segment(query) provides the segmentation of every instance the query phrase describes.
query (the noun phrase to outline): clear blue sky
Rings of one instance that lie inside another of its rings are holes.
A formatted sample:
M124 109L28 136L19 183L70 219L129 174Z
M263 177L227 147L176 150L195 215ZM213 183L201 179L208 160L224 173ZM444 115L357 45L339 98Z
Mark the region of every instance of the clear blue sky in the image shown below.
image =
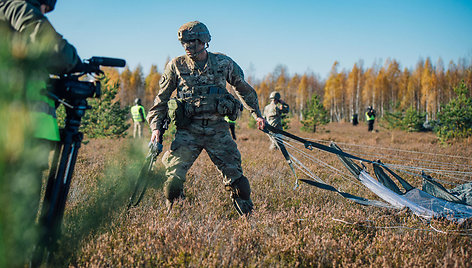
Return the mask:
M162 71L167 58L185 54L177 38L177 29L185 22L198 20L206 24L212 36L209 51L225 53L236 61L246 73L260 79L280 64L285 65L291 74L309 71L326 78L334 62L339 60L341 69L350 69L358 60L363 60L365 67L370 67L375 62L383 62L388 58L399 60L401 67L413 68L420 58L430 57L434 64L441 56L446 67L451 60L457 63L459 58L472 59L472 0L324 0L289 1L247 0L231 1L225 0L177 1L140 0L130 1L102 0L58 0L55 11L47 15L55 27L70 42L75 45L83 59L94 55L125 58L132 69L141 64L146 74L153 63Z

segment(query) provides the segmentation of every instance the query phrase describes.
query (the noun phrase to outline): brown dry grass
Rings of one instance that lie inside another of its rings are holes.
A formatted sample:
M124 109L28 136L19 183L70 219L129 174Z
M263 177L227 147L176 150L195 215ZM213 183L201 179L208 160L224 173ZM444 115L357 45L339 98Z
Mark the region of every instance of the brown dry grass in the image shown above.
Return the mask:
M455 231L460 227L451 222L435 220L430 224L407 212L361 206L330 192L302 184L297 190L293 190L294 178L280 152L268 152L269 141L262 132L244 127L237 130L239 148L243 158L243 168L252 185L255 210L249 219L238 217L221 182L221 178L206 153L202 154L189 172L185 186L186 199L176 204L169 216L165 214L163 194L160 189L163 178L162 171L158 169L153 183L140 206L125 213L125 207L133 177L137 171L145 143L131 146L133 151L129 157L130 145L126 140L93 140L81 150L65 218L64 235L56 260L56 265L84 267L155 267L168 266L211 267L227 266L231 267L342 266L409 267L413 266L432 267L442 266L470 267L472 248L471 236L458 235ZM290 131L306 137L343 143L395 148L440 154L471 156L472 145L466 141L446 146L438 144L432 133L410 133L380 129L377 133L368 133L365 125L354 127L346 123L334 123L320 129L319 133L302 133L297 130L299 125L293 122ZM309 166L324 180L350 193L372 198L372 194L337 175L313 165ZM317 157L343 170L337 158L313 151ZM448 232L447 234L434 231L431 227ZM415 164L415 157L410 157L409 164ZM402 225L404 228L385 228ZM342 223L336 219L355 224Z

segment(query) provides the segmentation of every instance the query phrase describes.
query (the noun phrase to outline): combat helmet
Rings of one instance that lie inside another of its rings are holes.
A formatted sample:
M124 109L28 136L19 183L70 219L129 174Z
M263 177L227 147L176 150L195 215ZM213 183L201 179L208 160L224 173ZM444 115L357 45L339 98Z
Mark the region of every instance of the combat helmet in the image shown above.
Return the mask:
M269 97L269 99L281 100L280 99L281 96L280 93L276 91L272 91Z
M211 39L211 36L207 27L202 23L198 21L194 21L183 24L179 29L178 32L178 37L179 41L188 41L197 39L204 43L209 43Z

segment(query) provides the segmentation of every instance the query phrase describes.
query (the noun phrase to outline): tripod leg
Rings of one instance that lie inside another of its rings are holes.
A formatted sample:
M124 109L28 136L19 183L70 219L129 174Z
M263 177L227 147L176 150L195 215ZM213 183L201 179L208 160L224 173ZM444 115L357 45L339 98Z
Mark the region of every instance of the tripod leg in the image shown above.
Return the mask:
M55 151L55 156L49 177L41 217L39 222L41 229L42 227L40 240L33 257L32 266L34 267L42 263L45 252L49 256L55 249L57 239L60 233L60 227L72 176L81 142L81 133L78 133L79 137L75 138L73 142L66 142L72 140L72 139L66 139L66 141L62 146L62 150L59 163L57 162L59 149Z
M30 267L39 267L43 261L46 249L47 249L49 241L48 236L49 231L44 218L50 208L51 195L53 191L57 173L59 160L63 144L62 142L56 142L53 149L54 153L51 165L49 169L48 180L47 178L45 193L40 211L39 218L39 240L35 246L33 250L32 258L30 263Z

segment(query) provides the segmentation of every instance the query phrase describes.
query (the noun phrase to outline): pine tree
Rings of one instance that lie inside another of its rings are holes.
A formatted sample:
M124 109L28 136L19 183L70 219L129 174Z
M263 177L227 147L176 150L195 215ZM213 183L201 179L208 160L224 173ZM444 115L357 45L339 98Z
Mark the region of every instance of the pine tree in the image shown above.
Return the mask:
M302 130L316 132L316 127L319 125L323 125L329 123L329 116L328 112L320 101L318 96L314 94L311 99L307 104L307 108L304 112L304 116L305 120L300 121L303 125Z
M426 120L426 113L424 112L422 113L416 110L414 107L410 106L405 112L402 120L401 121L402 129L407 131L410 132L414 132L423 131L424 129L424 124Z
M436 129L438 137L443 141L455 138L466 138L472 136L472 98L467 96L469 92L469 87L468 89L463 81L460 86L454 90L456 91L457 97L453 99L446 105L442 109L438 114L439 123Z
M113 138L126 136L126 131L129 127L131 125L127 123L129 112L129 107L127 106L121 109L121 104L117 97L119 86L118 82L113 85L110 83L110 79L105 76L100 79L102 85L100 98L88 98L88 104L93 108L86 111L82 119L82 123L80 129L88 138L105 137ZM64 126L65 110L62 105L57 111L58 124L62 127Z

